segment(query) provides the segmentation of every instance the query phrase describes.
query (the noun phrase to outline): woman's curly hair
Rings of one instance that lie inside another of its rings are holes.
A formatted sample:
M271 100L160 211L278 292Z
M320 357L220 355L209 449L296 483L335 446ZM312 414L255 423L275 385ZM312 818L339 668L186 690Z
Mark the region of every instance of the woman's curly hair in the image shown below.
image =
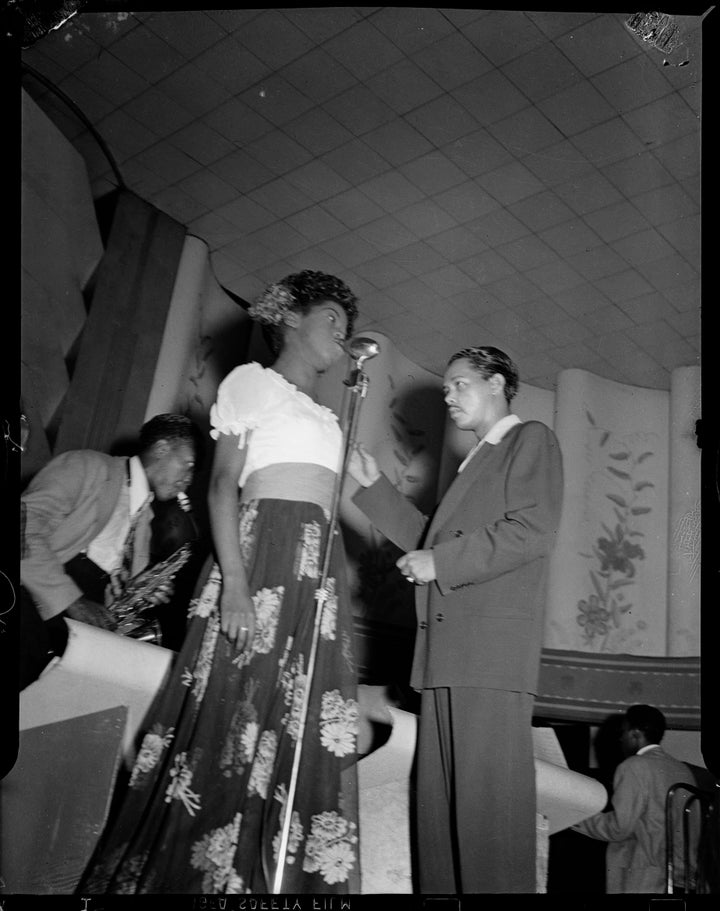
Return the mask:
M280 282L271 284L253 303L248 311L249 315L266 328L266 336L273 352L277 354L282 344L284 315L290 311L299 311L305 313L314 305L323 301L330 300L336 303L345 311L347 318L347 328L346 337L351 337L358 310L356 296L344 282L335 276L320 271L304 270L284 277Z

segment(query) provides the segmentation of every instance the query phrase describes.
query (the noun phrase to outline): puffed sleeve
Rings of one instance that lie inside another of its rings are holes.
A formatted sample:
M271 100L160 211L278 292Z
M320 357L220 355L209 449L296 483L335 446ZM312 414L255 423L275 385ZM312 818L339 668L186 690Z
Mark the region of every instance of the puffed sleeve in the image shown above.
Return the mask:
M240 437L239 446L244 448L248 431L257 427L263 416L280 404L282 397L282 389L272 382L265 374L264 368L255 362L238 366L223 379L218 388L217 398L210 410L211 437L217 441L220 434L231 434Z

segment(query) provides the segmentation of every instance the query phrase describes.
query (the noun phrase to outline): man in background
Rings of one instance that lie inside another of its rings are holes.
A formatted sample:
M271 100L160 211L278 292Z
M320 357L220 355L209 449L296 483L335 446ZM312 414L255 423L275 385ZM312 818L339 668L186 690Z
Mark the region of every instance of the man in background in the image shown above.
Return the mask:
M690 767L664 751L660 745L666 729L666 718L660 710L650 705L633 705L625 713L621 728L620 741L624 759L615 770L610 810L601 812L573 826L574 830L593 838L608 842L606 857L606 893L611 894L634 893L664 893L666 886L666 796L670 787L678 783L697 784ZM682 853L676 850L676 869L683 869ZM679 847L682 843L680 827L674 843Z

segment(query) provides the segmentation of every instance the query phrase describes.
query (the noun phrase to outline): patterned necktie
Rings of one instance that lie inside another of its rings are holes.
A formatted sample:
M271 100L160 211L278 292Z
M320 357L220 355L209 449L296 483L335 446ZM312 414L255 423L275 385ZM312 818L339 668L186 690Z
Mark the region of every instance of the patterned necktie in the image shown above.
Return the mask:
M137 532L141 518L145 517L150 506L151 495L145 501L132 517L123 547L122 557L119 566L111 575L110 583L108 587L111 601L117 600L123 595L132 576L132 570Z

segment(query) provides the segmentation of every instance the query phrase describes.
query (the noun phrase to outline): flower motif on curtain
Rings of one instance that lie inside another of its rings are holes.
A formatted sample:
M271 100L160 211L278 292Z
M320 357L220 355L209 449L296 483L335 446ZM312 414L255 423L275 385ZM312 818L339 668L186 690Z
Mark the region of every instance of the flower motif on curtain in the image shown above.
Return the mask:
M605 652L646 626L643 620L632 621L632 588L637 582L637 564L646 558L642 543L652 507L648 500L656 485L643 475L643 464L655 454L644 446L634 447L632 442L598 426L590 412L586 410L586 416L592 427L603 466L602 479L605 485L604 495L612 517L607 521L600 521L601 532L592 545L590 553L580 552L581 556L594 564L588 569L590 588L587 597L578 600L576 621L583 629L583 643Z

